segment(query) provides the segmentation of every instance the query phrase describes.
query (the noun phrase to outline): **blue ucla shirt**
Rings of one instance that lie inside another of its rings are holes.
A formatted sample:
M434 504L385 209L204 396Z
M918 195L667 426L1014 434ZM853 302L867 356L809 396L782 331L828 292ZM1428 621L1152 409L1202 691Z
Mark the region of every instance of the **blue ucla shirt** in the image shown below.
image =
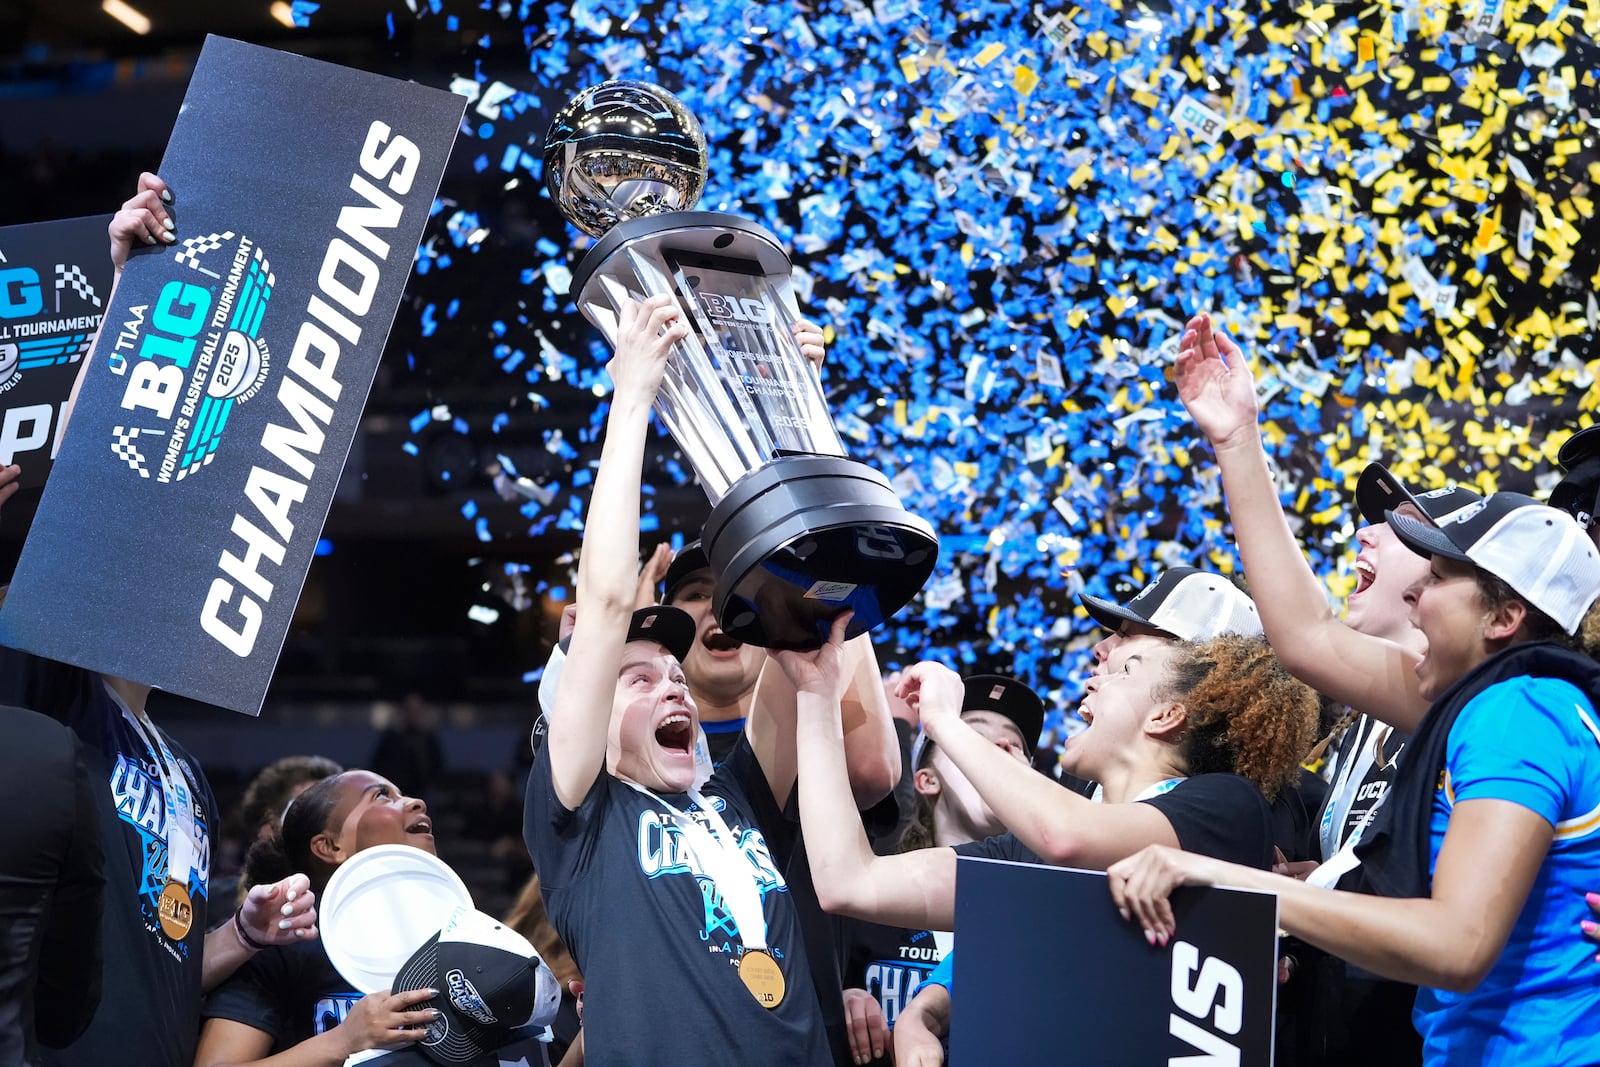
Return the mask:
M1428 1063L1579 1065L1600 1064L1600 964L1579 934L1579 923L1589 915L1585 894L1600 887L1600 717L1584 694L1570 683L1550 678L1519 677L1490 686L1467 703L1449 733L1444 774L1434 797L1431 820L1431 875L1454 804L1473 799L1500 799L1531 809L1554 827L1555 837L1498 961L1475 991L1460 994L1425 988L1419 991L1414 1016Z

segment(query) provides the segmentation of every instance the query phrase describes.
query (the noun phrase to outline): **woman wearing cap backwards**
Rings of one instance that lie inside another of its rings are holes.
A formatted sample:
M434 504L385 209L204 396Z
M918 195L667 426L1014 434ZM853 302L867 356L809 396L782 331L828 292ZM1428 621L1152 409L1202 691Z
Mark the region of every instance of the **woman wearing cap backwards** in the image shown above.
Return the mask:
M1541 1063L1600 1063L1600 967L1574 950L1571 928L1583 920L1584 890L1600 878L1600 733L1594 710L1600 670L1590 657L1600 642L1594 603L1600 592L1600 558L1576 521L1525 496L1503 493L1450 515L1437 528L1389 512L1390 525L1413 550L1431 555L1430 576L1415 588L1414 616L1428 647L1420 661L1393 644L1355 634L1320 652L1327 660L1317 682L1329 695L1363 709L1421 721L1387 799L1356 848L1363 895L1325 889L1156 849L1112 868L1112 893L1149 931L1174 932L1166 895L1176 884L1236 884L1280 892L1281 922L1290 932L1369 971L1423 986L1413 1016L1429 1062L1509 1063L1533 1053ZM1230 345L1180 356L1179 380L1190 409L1235 405L1250 382L1237 348Z
M688 332L669 300L659 298L622 307L616 355L608 366L615 387L578 570L578 614L549 732L529 778L525 831L552 921L586 977L584 1052L593 1063L653 1065L772 1063L825 1067L832 1063L792 901L780 873L790 841L781 810L794 784L793 701L757 699L742 739L704 788L696 792L692 745L696 708L686 691L680 658L694 637L692 621L675 607L644 609L653 624L645 629L633 612L641 467L651 408L671 346Z

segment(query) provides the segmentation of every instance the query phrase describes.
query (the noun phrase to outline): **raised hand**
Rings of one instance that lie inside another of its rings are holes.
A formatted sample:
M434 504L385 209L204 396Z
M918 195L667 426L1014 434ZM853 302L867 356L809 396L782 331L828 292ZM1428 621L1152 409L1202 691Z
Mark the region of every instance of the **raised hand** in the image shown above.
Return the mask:
M163 180L152 173L145 172L140 175L137 192L125 202L109 224L110 254L116 273L121 274L134 243L149 245L170 244L175 240L175 224L165 207L172 202L172 194Z
M897 695L915 709L924 728L934 732L940 723L959 717L965 697L964 685L959 675L947 666L933 661L921 661L907 670L899 682Z
M1220 448L1241 439L1245 435L1258 437L1258 410L1254 380L1243 353L1226 335L1215 329L1208 314L1202 313L1190 318L1181 342L1175 366L1176 382L1180 397L1191 417L1213 446Z
M770 653L796 690L831 697L836 701L842 693L846 679L842 664L842 649L845 633L854 612L846 611L834 619L828 641L818 649L806 651L775 651Z
M801 320L794 324L793 332L802 354L820 374L825 360L825 339L821 328L808 320Z
M687 336L689 329L669 295L655 295L641 302L629 300L621 307L615 355L606 367L614 383L618 401L625 398L653 403L660 386L673 345Z

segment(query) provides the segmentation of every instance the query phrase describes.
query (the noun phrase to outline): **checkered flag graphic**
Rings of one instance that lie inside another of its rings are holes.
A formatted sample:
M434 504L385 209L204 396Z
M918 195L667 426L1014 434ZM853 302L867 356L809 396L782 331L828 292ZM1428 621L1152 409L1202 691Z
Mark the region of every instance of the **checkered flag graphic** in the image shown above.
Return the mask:
M151 476L145 459L134 442L141 436L154 437L164 436L161 432L132 427L119 426L113 428L112 451L143 479Z
M58 293L70 285L79 298L91 302L94 307L102 307L102 302L87 278L77 265L56 264L56 289Z
M219 234L215 233L208 235L188 238L181 242L180 248L175 255L175 261L215 278L219 276L216 272L210 271L201 266L200 257L221 248L223 243L236 237L233 231L228 231Z

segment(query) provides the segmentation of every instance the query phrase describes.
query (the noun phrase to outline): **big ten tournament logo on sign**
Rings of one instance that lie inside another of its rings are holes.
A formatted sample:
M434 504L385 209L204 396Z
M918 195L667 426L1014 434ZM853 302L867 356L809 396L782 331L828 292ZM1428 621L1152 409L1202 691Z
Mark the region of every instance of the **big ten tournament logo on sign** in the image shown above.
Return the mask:
M29 372L78 364L88 351L103 314L103 301L80 264L59 261L44 270L9 259L0 247L0 395L15 389ZM0 466L12 463L17 454L41 448L49 441L57 404L22 401L6 410L0 429Z
M185 239L172 259L179 276L165 282L153 304L129 308L130 319L119 324L108 361L112 373L125 379L120 407L130 413L128 423L113 426L111 448L139 478L167 484L189 477L213 460L222 441L233 407L250 401L264 387L271 370L271 354L260 331L275 279L263 250L250 237L229 231Z

